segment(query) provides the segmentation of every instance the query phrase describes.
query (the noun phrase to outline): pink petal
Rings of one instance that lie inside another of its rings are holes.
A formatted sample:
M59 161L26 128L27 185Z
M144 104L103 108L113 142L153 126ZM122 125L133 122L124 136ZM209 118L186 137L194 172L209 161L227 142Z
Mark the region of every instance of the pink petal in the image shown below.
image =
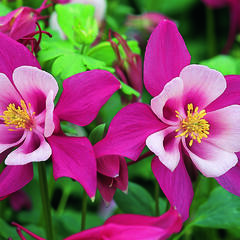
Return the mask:
M56 81L52 75L46 72L35 67L27 66L22 66L14 70L13 76L13 80L16 87L22 96L26 103L26 104L30 103L33 111L35 112L35 115L37 115L43 111L45 110L46 106L45 102L48 95L51 90L53 93L53 99L54 99L58 91L58 86Z
M220 96L214 101L209 105L207 106L206 111L208 112L216 110L221 108L226 107L233 104L240 104L240 93L239 95L240 89L240 76L238 75L227 75L229 76L225 76L225 78L227 82L227 87L226 89L221 96Z
M106 155L118 155L127 157L133 160L137 159L141 153L145 145L146 138L153 133L159 131L167 126L159 120L151 110L151 109L148 105L141 103L135 103L127 106L120 110L117 114L113 119L109 127L106 137L95 145L95 151L98 157Z
M6 166L0 175L0 198L4 197L12 193L17 191L23 187L32 180L33 176L33 171L32 164L26 164L28 165L18 166Z
M23 165L31 162L35 162L46 161L51 156L52 152L51 148L42 135L37 133L38 132L32 132L28 131L26 137L26 138L22 145L20 146L15 150L10 153L7 157L5 161L6 166L7 165Z
M175 125L179 120L176 116L176 110L179 111L182 116L184 115L184 110L182 104L182 100L183 82L181 78L177 77L172 80L165 85L163 90L158 96L154 97L151 101L151 108L154 113L166 124Z
M120 158L120 168L119 177L116 179L117 183L117 189L118 187L121 191L125 191L126 192L128 188L128 167L125 159L124 158Z
M184 97L183 95L184 106L190 103L192 103L194 107L198 107L201 109L205 107L212 102L222 94L226 88L226 81L224 77L221 73L217 71L201 65L189 65L182 70L180 74L180 78L182 78L184 86Z
M53 132L55 127L54 122L53 116L54 106L54 96L55 98L53 91L51 90L48 95L46 99L46 109L44 125L44 136L47 137L51 136Z
M106 71L100 70L93 70L77 74L67 79L63 83L63 92L57 105L55 110L55 114L59 117L60 120L65 120L73 123L82 126L88 125L97 115L100 108L104 105L114 92L120 88L120 84L118 80L110 73Z
M167 82L178 76L180 72L186 65L190 64L190 55L185 45L184 41L177 28L175 23L169 20L164 20L160 22L160 23L151 35L146 49L144 64L144 81L146 88L151 95L154 96L158 95L162 90Z
M221 176L216 178L216 179L220 185L228 191L238 196L240 196L240 190L239 186L240 178L240 165L239 163L234 167L230 169L230 170Z
M16 131L9 131L9 128L3 124L0 124L0 153L1 153L6 150L12 147L16 146L22 142L23 142L26 137L26 132L22 130Z
M212 144L206 140L205 140L200 143L194 142L192 146L190 148L185 141L185 139L182 140L185 149L188 153L190 157L195 165L202 173L204 175L207 177L218 177L224 174L233 167L237 164L238 160L237 156L234 153L226 151Z
M115 155L108 155L106 156L105 156L97 158L97 171L102 174L109 177L115 177L119 176L120 162L120 157Z
M0 114L2 115L5 110L7 110L8 105L11 103L15 104L17 106L19 105L21 98L19 94L14 87L11 82L5 74L1 73L0 74Z
M175 129L176 131L176 127L168 127L168 128L152 134L146 140L146 144L148 147L159 159L169 170L173 172L177 166L180 160L180 154L179 147L180 137L176 138L175 139L176 134Z
M0 52L0 73L3 73L7 75L10 80L12 80L12 74L15 68L24 65L34 66L40 68L40 66L37 60L27 48L21 44L14 40L8 37L4 34L0 33L0 47L1 45Z
M56 136L53 135L47 139L51 146L53 153L52 152L53 164L53 174L55 179L62 177L67 177L72 178L79 182L83 186L89 197L95 196L97 182L96 169L96 161L93 150L92 146L88 139L84 137L78 137Z
M210 131L209 129L210 134L207 139L208 142L212 144L229 152L240 152L240 125L239 127L240 119L240 106L238 105L230 105L232 106L226 107L206 114L205 119L209 122L210 126Z
M183 220L184 221L188 219L189 215L189 211L193 196L193 191L191 181L184 165L182 157L176 169L172 172L161 163L156 156L152 161L152 170L162 190L166 196L172 206L176 208L176 209L180 214Z

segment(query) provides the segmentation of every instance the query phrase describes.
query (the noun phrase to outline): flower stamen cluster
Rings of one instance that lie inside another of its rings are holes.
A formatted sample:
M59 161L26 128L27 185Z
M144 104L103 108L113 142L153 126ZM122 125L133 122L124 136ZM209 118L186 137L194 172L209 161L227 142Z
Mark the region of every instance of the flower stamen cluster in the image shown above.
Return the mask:
M206 116L206 111L204 110L200 110L202 111L198 112L199 108L197 106L194 110L192 103L188 104L187 116L184 120L178 111L174 111L178 114L175 116L181 120L179 128L175 130L176 132L183 131L178 135L174 137L180 137L185 136L185 138L190 137L191 137L191 139L188 146L192 146L193 142L193 140L195 140L199 143L201 143L202 138L207 138L209 134L209 131L210 125L207 120L204 119L205 114Z
M33 120L33 115L35 114L33 111L32 115L29 110L31 108L31 104L29 103L27 108L27 106L23 100L20 101L20 106L16 107L14 103L9 104L6 111L3 112L3 116L2 114L0 117L3 118L4 122L7 127L12 127L8 130L12 131L16 129L26 129L32 131L34 123ZM11 129L14 128L16 128L15 129Z

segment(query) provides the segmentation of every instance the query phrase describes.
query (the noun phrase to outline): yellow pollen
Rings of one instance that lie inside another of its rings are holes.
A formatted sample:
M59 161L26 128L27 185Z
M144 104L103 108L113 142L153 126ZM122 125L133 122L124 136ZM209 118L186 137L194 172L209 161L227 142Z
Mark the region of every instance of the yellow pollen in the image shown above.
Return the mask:
M1 114L0 117L1 118L3 118L4 122L4 123L7 127L11 127L7 130L12 131L13 131L17 129L27 129L31 131L34 125L33 118L34 113L31 114L29 111L31 105L29 102L28 106L28 108L23 100L20 101L20 106L16 107L15 104L12 103L8 105L7 110L4 111L2 116Z
M185 136L185 138L190 137L191 139L189 142L189 146L192 146L194 140L198 142L199 143L201 143L202 139L203 138L207 138L209 134L209 128L210 126L208 122L204 118L205 114L206 116L206 111L204 110L200 110L202 111L198 112L199 108L197 106L194 110L192 103L188 104L187 116L184 120L178 111L174 111L176 112L176 117L180 119L181 120L179 128L174 131L179 132L180 132L180 134L174 137L180 137Z

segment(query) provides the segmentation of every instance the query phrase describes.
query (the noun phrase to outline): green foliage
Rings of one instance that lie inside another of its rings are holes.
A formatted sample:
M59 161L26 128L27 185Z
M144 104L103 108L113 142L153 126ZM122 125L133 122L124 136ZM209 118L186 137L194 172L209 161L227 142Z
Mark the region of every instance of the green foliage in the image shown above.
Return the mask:
M238 74L240 73L239 68L239 61L230 56L224 55L219 55L217 56L207 60L201 61L200 64L205 65L216 70L220 71L223 75Z
M68 38L72 42L77 45L89 45L94 41L98 34L98 28L96 20L94 17L94 8L92 5L76 4L72 4L62 5L58 4L57 6L56 4L56 10L58 18L58 22L61 28Z
M104 132L106 124L104 123L105 124L101 124L94 128L89 135L89 139L93 146L95 144L103 138L104 134Z
M154 209L153 205L154 201L150 194L144 188L137 184L130 182L129 181L128 189L128 193L125 193L121 192L118 188L115 194L114 199L120 209L125 213L140 214L153 216L154 214Z
M7 223L1 218L0 219L0 240L4 240L9 238L11 237L13 239L18 239L18 235L16 231L16 227L11 226Z
M6 6L2 3L0 1L0 16L4 16L10 12L12 10L10 8Z
M221 187L219 186L212 191L208 200L199 207L197 212L191 225L203 227L220 228L228 229L235 228L239 228L240 224L240 198L230 193Z

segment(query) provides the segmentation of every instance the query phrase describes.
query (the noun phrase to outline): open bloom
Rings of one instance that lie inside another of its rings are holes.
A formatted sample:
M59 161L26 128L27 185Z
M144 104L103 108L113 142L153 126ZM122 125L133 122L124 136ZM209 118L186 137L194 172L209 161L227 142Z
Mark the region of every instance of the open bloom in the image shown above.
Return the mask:
M113 240L124 240L128 239L137 240L164 240L171 236L172 234L180 231L182 226L182 222L181 218L176 210L170 209L169 211L162 215L158 217L153 217L140 215L128 214L123 214L115 215L106 220L104 225L83 231L70 236L64 239L67 240L106 240L104 239ZM21 231L23 231L31 236L35 239L40 240L44 240L44 239L31 232L27 229L16 223L12 224L17 227L17 232L21 239L25 239Z
M240 30L240 4L239 0L202 0L205 4L211 8L218 8L227 6L229 7L230 15L230 22L228 38L224 48L223 51L225 53L229 52L234 42L237 32L239 32Z
M152 162L152 170L160 185L170 202L181 214L186 221L193 194L191 183L186 167L200 170L206 177L215 177L227 190L239 195L240 193L236 186L229 187L231 182L233 183L233 176L227 173L234 170L234 176L239 176L238 167L238 159L235 153L240 151L240 129L239 125L240 115L240 105L231 105L239 102L239 87L237 83L239 76L224 76L220 73L205 66L195 65L190 65L190 56L182 38L173 22L164 19L157 27L149 39L146 51L144 65L144 80L146 89L154 97L151 102L151 106L141 103L137 103L127 106L120 111L111 122L108 132L105 138L94 146L98 151L99 156L110 153L127 157L133 160L137 159L146 144L156 156Z
M46 161L52 154L53 164L53 172L55 179L62 177L69 177L74 179L81 183L90 197L95 195L97 181L96 174L96 161L91 143L86 137L71 137L65 136L61 130L60 123L61 120L68 121L81 126L88 125L96 116L101 107L108 99L120 86L119 81L107 71L96 70L78 74L66 79L63 84L63 91L55 109L54 106L54 99L58 90L58 86L56 80L48 73L39 69L39 65L35 59L30 53L26 53L27 49L15 41L2 34L1 33L0 38L1 49L0 54L0 131L0 158L2 162L5 158L6 167L0 175L0 197L3 197L19 189L32 179L32 167L29 163L33 162Z

